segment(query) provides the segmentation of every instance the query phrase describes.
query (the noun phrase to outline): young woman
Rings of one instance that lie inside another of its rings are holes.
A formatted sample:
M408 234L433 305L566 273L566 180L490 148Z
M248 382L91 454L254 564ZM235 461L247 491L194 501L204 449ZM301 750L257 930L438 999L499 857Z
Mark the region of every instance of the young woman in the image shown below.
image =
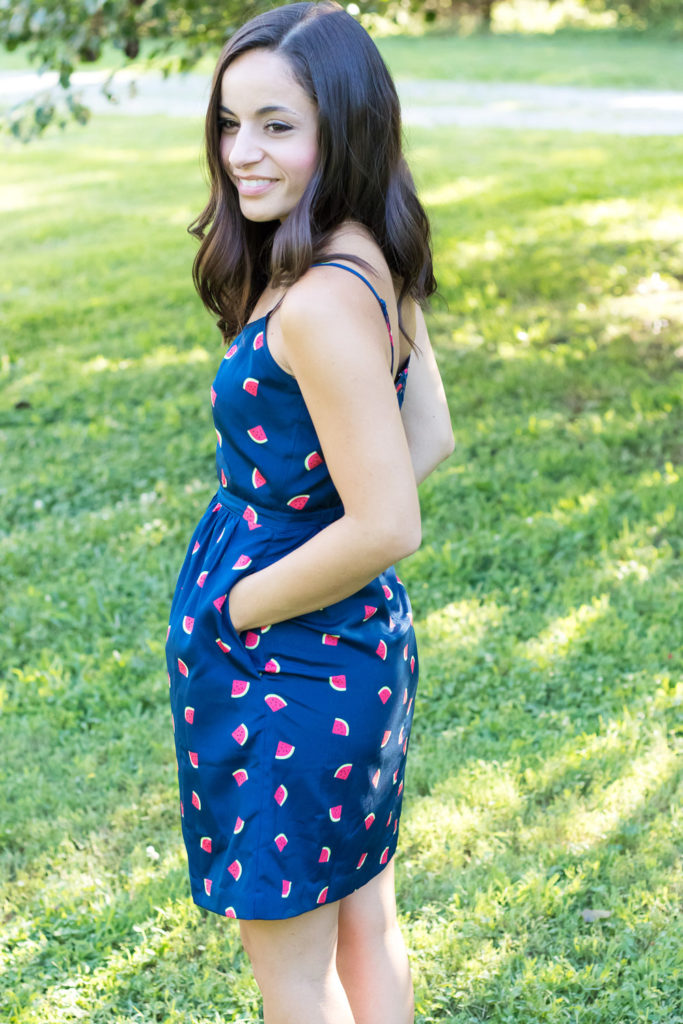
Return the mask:
M412 989L406 953L396 921L393 868L418 667L409 601L392 565L421 543L417 485L452 449L451 422L420 306L434 289L427 222L402 155L399 105L392 81L370 37L341 7L326 2L292 4L254 18L233 35L218 60L207 117L206 135L211 198L192 230L201 239L194 279L206 306L217 314L228 347L211 389L219 486L191 539L173 600L167 644L183 828L195 903L237 920L263 997L265 1024L407 1024L412 1018Z

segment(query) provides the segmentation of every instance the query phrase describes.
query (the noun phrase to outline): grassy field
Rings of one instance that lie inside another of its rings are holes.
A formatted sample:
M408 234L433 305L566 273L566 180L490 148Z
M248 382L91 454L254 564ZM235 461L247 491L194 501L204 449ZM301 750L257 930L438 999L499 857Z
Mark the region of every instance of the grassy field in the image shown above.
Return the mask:
M683 90L683 73L681 67L681 40L655 34L608 30L581 31L565 29L550 35L543 33L526 35L500 34L459 37L455 35L395 36L377 39L378 46L395 77L408 77L482 81L534 82L538 84ZM0 70L25 70L30 66L24 49L10 53L0 49ZM122 60L119 52L107 48L98 63L85 65L83 69L118 67ZM209 74L213 71L215 57L203 58L197 69Z
M411 160L433 222L440 293L428 318L450 396L456 452L422 488L424 546L400 568L412 597L421 652L421 679L397 869L400 910L414 965L418 1024L679 1024L683 1022L681 812L683 433L683 138L632 139L444 127L410 132ZM4 154L0 409L0 566L4 627L0 634L3 790L0 818L2 927L0 1017L4 1024L256 1023L260 1002L234 927L190 904L180 832L163 645L172 588L189 533L215 487L208 387L223 352L190 284L193 243L184 228L204 201L197 123L101 118L87 128Z

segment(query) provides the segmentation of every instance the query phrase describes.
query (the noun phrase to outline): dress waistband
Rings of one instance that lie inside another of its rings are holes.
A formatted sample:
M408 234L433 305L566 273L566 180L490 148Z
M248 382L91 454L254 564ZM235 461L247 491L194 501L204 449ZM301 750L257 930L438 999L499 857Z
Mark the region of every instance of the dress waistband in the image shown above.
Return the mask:
M310 525L318 523L326 525L342 517L344 510L342 504L329 508L310 509L293 509L287 512L264 507L246 500L220 486L217 491L214 499L241 517L247 518L244 514L247 509L251 508L257 515L259 521L276 525L281 528L288 526L296 527L297 523Z

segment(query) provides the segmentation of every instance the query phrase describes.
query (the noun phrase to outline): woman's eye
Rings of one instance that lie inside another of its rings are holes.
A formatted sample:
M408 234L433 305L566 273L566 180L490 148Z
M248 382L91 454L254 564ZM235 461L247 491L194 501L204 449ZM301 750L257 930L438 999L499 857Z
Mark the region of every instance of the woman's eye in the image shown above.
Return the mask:
M266 128L275 134L280 134L291 130L291 126L285 123L279 122L269 122L266 126Z
M228 118L223 118L218 121L218 126L220 131L229 131L237 127L237 122L232 119Z

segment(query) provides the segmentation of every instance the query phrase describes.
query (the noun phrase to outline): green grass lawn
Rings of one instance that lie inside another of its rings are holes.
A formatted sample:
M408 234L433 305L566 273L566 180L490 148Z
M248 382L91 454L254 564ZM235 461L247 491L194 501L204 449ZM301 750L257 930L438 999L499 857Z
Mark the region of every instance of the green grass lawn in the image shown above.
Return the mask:
M410 132L411 162L432 219L440 290L428 318L449 394L456 441L454 455L421 488L425 543L400 569L412 597L421 655L421 676L397 866L400 910L414 965L418 1024L679 1024L683 1021L681 811L683 508L683 137L638 139L444 127ZM190 904L180 832L163 644L172 589L190 532L215 487L209 387L223 349L191 286L192 243L184 228L203 203L199 125L179 120L99 118L91 126L4 153L0 352L0 574L4 628L0 633L3 793L0 809L2 930L0 1018L4 1024L256 1023L260 1001L233 926Z
M534 82L538 84L682 90L683 86L682 41L654 33L638 33L615 30L565 30L550 35L543 33L524 35L503 34L459 36L432 33L424 36L394 36L377 39L379 48L395 77L451 79L452 80ZM24 70L30 66L24 48L10 53L0 49L0 70ZM116 67L121 66L121 54L109 47L97 63L84 65L84 69ZM215 61L214 56L204 58L196 70L212 73Z

